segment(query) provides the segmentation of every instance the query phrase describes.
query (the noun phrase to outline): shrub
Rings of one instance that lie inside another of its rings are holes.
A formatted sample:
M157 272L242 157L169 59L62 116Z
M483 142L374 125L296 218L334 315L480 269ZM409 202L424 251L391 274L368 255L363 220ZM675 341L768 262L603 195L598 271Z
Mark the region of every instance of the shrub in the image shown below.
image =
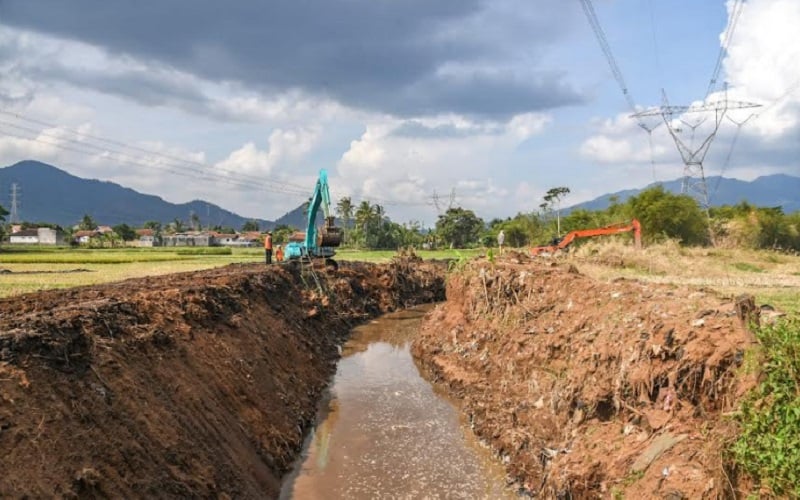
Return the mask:
M741 426L741 434L733 446L734 457L737 463L757 481L777 495L800 496L800 390L798 386L800 379L800 319L794 318L763 327L756 334L762 345L756 354L761 358L762 380L743 402L738 420Z

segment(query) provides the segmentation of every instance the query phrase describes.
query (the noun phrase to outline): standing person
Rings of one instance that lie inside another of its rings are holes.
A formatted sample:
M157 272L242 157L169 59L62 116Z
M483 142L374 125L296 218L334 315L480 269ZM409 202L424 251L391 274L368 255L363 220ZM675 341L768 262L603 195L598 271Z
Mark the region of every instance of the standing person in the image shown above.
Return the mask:
M264 239L264 244L266 264L268 265L272 263L272 251L273 247L272 242L272 235L271 231L268 231Z
M502 253L503 248L502 248L504 243L505 237L504 231L501 229L497 236L497 240L499 248L500 253Z

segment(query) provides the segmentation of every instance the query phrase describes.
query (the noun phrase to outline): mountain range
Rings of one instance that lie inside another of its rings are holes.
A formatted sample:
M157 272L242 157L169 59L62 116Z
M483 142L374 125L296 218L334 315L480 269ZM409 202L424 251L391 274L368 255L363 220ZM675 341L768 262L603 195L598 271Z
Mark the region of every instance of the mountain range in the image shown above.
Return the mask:
M17 211L21 221L55 223L67 228L77 224L88 214L101 225L114 225L124 223L138 228L148 221L158 221L165 224L178 219L188 224L191 213L197 214L202 225L220 225L240 229L248 219L209 202L198 200L180 204L170 203L157 196L144 194L112 182L77 177L53 166L37 161L27 160L0 169L0 204L10 211L11 205L8 195L12 184L16 184L22 191L22 202ZM707 179L712 205L731 205L746 200L753 205L770 207L781 206L786 214L800 210L800 177L781 174L760 177L750 182L731 178L711 177ZM621 203L643 190L631 189L603 195L592 200L572 206L564 211L580 208L594 210L607 208L613 196ZM274 221L256 219L261 229L270 229L283 224L299 228L305 228L304 203ZM678 179L659 183L668 191L680 193L682 181Z
M16 184L21 193L18 203L18 216L21 221L55 223L63 227L70 227L79 223L85 215L89 215L100 224L112 226L124 223L134 227L139 227L148 221L157 221L165 224L178 219L188 225L192 213L197 215L202 226L224 226L240 229L245 222L252 219L241 216L209 202L198 200L177 204L168 202L157 196L144 194L112 182L80 178L53 166L38 161L26 160L4 168L0 168L0 204L10 211L12 205L9 194L12 184ZM274 221L256 219L261 229L269 229L281 224L305 227L305 218L302 205Z
M784 213L791 213L800 210L800 178L783 174L775 174L756 178L752 181L745 181L717 176L706 178L711 206L732 205L745 201L753 205L763 207L782 207ZM653 183L642 189L629 189L603 195L592 200L574 205L564 210L566 212L577 209L600 210L607 208L612 198L616 198L617 202L624 203L628 198L638 195L642 190L661 185L667 191L677 194L681 193L683 179Z

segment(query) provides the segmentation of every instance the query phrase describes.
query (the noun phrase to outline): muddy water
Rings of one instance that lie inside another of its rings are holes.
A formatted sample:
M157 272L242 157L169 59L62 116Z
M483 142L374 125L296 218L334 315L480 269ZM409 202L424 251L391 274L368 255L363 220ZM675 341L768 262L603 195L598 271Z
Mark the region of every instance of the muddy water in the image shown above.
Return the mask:
M344 347L335 378L320 414L320 420L308 443L304 455L283 485L281 498L313 499L410 498L514 498L506 488L502 467L491 458L488 450L481 447L459 416L453 404L436 393L428 382L421 378L409 351L410 341L427 309L420 308L387 315L355 330L351 339Z

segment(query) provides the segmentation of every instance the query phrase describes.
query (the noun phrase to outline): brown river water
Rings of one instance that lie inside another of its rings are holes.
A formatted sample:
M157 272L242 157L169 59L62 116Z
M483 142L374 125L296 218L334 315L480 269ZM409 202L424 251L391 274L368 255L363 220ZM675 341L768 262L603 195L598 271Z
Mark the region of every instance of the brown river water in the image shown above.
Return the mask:
M345 344L334 380L320 409L317 426L308 440L303 455L284 482L280 499L296 499L499 499L516 497L506 484L503 468L475 438L451 401L439 394L421 377L409 351L410 343L429 306L390 314L355 329L350 340Z

